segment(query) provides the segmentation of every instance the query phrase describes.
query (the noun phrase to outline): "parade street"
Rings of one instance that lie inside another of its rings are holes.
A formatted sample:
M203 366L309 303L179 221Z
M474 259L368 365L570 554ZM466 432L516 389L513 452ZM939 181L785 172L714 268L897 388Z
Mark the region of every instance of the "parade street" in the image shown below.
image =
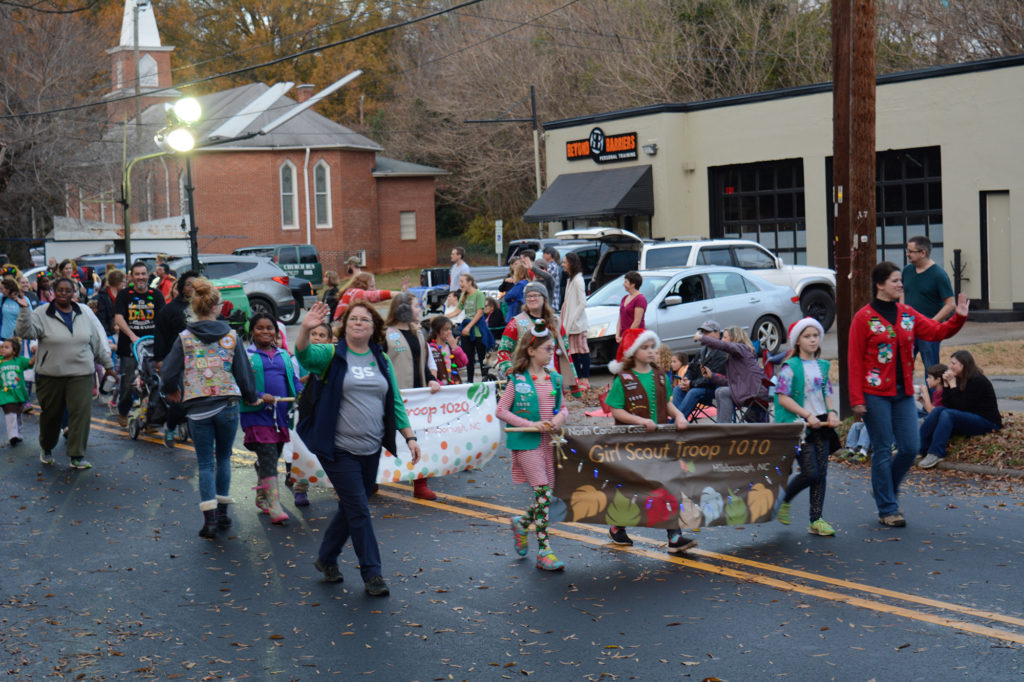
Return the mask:
M366 596L349 545L340 556L345 583L324 583L313 564L320 539L336 507L332 490L316 485L310 490L311 506L297 510L284 493L290 523L275 527L253 506L254 458L237 442L233 465L234 527L211 541L199 538L195 458L189 442L167 450L152 433L131 441L106 407L95 404L90 438L91 470L71 470L62 445L55 450L56 466L39 464L35 415L26 416L25 443L0 453L0 495L4 525L0 568L2 668L11 679L226 679L309 680L329 675L390 680L531 679L927 680L1020 678L1024 623L1020 589L1022 485L936 470L910 472L902 498L906 529L879 526L866 465L833 464L825 512L838 531L833 538L808 536L806 496L795 500L792 526L770 523L703 530L696 550L680 558L666 553L663 531L631 528L635 547L612 546L605 526L558 523L551 526L552 543L567 569L547 574L515 555L506 519L527 504L526 486L512 486L506 457L498 456L485 469L434 480L437 502L414 500L408 484L384 485L371 502L390 598Z

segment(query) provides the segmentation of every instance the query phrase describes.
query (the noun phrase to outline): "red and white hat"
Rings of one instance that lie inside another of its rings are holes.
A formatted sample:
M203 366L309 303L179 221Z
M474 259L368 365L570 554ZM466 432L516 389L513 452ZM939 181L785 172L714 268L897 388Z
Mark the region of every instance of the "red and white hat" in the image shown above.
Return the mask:
M796 342L802 333L809 327L813 327L817 329L819 335L823 340L825 333L823 327L814 317L806 317L797 321L790 326L788 332L788 339L790 347L794 350L796 349Z
M656 348L660 343L660 339L654 331L643 329L631 328L623 332L621 341L618 348L615 361L609 363L608 368L611 373L617 374L621 371L623 362L627 358L632 357L639 348L649 341L654 341Z

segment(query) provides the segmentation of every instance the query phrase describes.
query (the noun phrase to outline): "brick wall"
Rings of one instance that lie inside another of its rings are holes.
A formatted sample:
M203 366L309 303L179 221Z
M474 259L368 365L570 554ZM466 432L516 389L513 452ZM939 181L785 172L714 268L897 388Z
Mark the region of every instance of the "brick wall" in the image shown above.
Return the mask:
M435 210L435 181L433 177L409 177L405 178L377 178L380 221L380 236L382 247L380 270L385 271L415 267L430 267L436 264ZM416 217L416 240L401 240L400 213L413 210Z

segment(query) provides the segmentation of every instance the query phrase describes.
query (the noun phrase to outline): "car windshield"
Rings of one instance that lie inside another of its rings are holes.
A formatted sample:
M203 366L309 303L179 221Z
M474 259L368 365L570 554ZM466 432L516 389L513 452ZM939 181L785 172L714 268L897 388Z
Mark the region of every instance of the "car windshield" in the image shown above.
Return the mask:
M587 306L609 305L618 306L626 292L623 285L624 277L620 276L602 287L587 299ZM649 302L664 286L671 277L665 276L650 276L644 275L640 291Z

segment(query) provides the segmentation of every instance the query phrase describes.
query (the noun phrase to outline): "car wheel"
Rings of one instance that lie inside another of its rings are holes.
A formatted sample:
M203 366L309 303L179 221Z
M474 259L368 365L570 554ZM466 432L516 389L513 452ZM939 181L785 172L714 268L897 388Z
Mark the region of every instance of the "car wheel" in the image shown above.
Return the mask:
M251 314L249 319L259 313L267 314L271 316L272 318L277 319L274 304L268 299L258 296L249 298Z
M755 322L754 329L754 336L759 342L762 349L766 349L771 354L777 352L783 343L784 339L784 333L781 324L777 318L770 316L763 316Z
M815 318L822 326L826 333L834 323L835 315L835 302L832 297L827 291L820 289L812 289L804 292L800 299L801 310L804 315Z
M286 317L279 318L282 323L286 325L292 325L298 322L301 315L302 308L297 301L293 310L292 314Z

